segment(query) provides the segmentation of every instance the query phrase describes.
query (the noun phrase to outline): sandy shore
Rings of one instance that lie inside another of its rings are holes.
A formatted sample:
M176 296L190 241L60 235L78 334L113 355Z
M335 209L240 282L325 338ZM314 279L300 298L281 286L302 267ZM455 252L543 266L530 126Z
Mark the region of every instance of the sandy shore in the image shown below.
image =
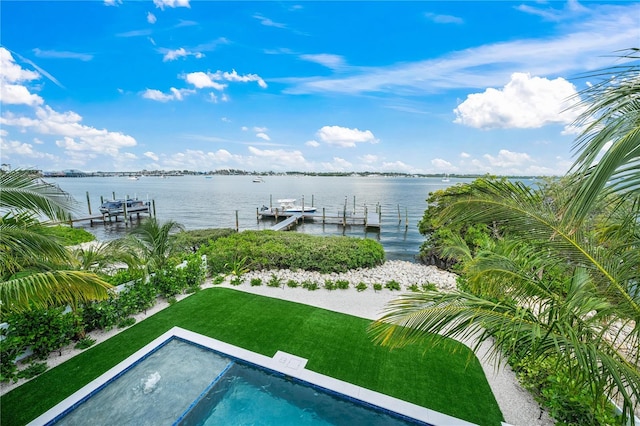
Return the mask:
M372 283L384 283L393 278L405 288L413 284L432 283L444 291L455 288L455 275L435 268L408 262L392 261L377 268L353 271L343 274L322 275L303 271L283 271L247 274L242 285L231 286L228 279L217 286L259 295L287 300L373 320L379 318L388 302L399 296L402 292L385 289L373 291ZM478 355L488 381L505 418L506 423L518 426L551 425L555 424L540 408L531 395L520 386L514 374L507 365L498 366L486 358L489 343L485 343ZM351 286L345 290L327 290L322 288L312 291L299 287L293 288L285 286L278 288L264 285L250 286L250 278L260 278L265 284L274 273L285 281L292 278L297 281L312 280L322 286L326 278L335 281L341 279L350 280ZM51 369L81 352L70 346L63 349L61 356L56 352L49 357L47 363ZM90 337L96 340L97 344L124 330L115 328L109 331L100 331L89 333ZM161 300L151 309L135 316L137 321L141 321L168 306L167 301ZM0 395L5 393L24 383L24 379L12 384L0 383ZM353 287L362 281L369 286L365 291L358 291ZM213 287L209 279L202 288ZM179 300L188 296L182 295Z

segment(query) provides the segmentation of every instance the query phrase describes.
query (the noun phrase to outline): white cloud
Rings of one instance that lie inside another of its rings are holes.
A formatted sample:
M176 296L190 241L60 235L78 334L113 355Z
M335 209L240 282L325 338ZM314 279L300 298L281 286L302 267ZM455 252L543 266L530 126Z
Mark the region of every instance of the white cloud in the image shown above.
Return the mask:
M394 162L383 162L381 169L384 171L401 173L417 173L420 171L415 168L401 161L396 161Z
M326 170L332 172L343 172L352 170L352 163L342 158L338 157L333 157L332 162L323 162L322 167Z
M432 13L427 12L429 13L425 13L425 17L435 23L442 24L462 24L465 22L462 18L450 15L444 15Z
M157 8L164 10L165 7L174 8L179 7L183 7L190 8L189 0L153 0L153 1Z
M325 126L318 130L316 134L322 142L330 145L342 147L355 147L357 143L377 143L378 141L370 130L362 131L356 128L352 129L338 126Z
M455 123L471 127L483 129L504 128L537 128L550 124L559 124L570 125L577 117L579 113L578 109L565 110L568 106L567 100L575 96L577 92L574 85L561 78L550 80L545 78L535 77L522 73L514 73L511 77L511 81L505 85L503 89L488 88L485 92L468 95L467 99L458 106L454 111L456 115Z
M241 156L235 155L224 149L220 149L214 152L198 150L189 150L173 154L169 156L161 156L160 161L162 167L168 169L210 170L215 168L220 165L226 164L231 162L241 164L243 160Z
M150 151L144 153L144 156L149 158L155 161L158 161L159 159L158 155Z
M34 47L33 51L36 56L42 58L67 59L75 59L80 60L85 62L93 59L93 55L91 54L80 53L67 51L43 50Z
M186 95L195 93L195 90L189 89L177 89L172 87L170 89L170 93L164 93L158 90L154 89L148 89L142 93L142 97L148 99L161 102L166 102L175 100L182 101Z
M157 18L156 17L153 13L149 12L147 14L147 22L151 24L155 24L157 22Z
M161 53L164 53L163 62L173 61L180 58L184 58L189 56L193 56L199 59L205 56L200 52L195 52L189 51L184 48L180 48L175 50L165 49L159 49Z
M367 164L373 164L379 161L379 157L375 155L369 154L368 154L360 157L359 158L361 161Z
M471 155L465 152L461 152L460 155L460 157L464 159L472 157L471 156Z
M489 154L482 155L488 162L490 166L495 167L506 168L526 165L534 161L527 153L521 153L513 152L503 149L494 157Z
M299 57L303 60L316 63L331 69L338 69L343 68L346 64L344 59L342 56L331 54L304 54Z
M260 127L256 126L252 129L256 132L267 132L268 130L268 128L264 127Z
M266 133L262 132L258 132L255 136L266 141L270 141L271 139Z
M34 150L33 145L17 141L5 141L4 138L0 138L0 150L3 156L3 161L7 161L13 155L36 159L45 159L55 161L58 159L55 155Z
M305 145L311 147L316 148L320 146L320 143L314 140L310 140L310 141L305 142Z
M226 86L225 84L222 84L212 80L214 74L201 72L194 72L186 75L185 80L199 89L204 88L211 88L222 91Z
M40 73L33 71L24 69L17 64L15 62L10 52L6 48L0 47L0 68L2 71L0 74L0 81L10 83L18 83L36 80L40 78Z
M432 166L439 171L451 171L453 168L453 164L443 159L437 158L436 159L432 159L431 162Z
M78 151L117 156L121 148L136 146L136 140L132 137L119 132L111 132L104 129L99 129L81 124L82 117L76 113L71 111L63 113L58 113L48 106L36 108L36 118L22 117L17 117L12 114L7 113L0 120L0 124L30 129L42 134L60 136L64 139L55 142L58 146L71 151Z
M285 170L293 167L299 170L307 164L306 160L301 152L297 150L292 151L288 151L280 149L274 150L262 150L249 145L248 149L251 154L261 160L267 162L262 165L267 169L271 165L273 170Z
M221 83L225 81L230 82L257 82L260 87L264 88L268 87L266 83L262 78L255 74L240 75L234 70L231 72L224 72L219 70L214 73L208 72L195 72L189 73L183 76L186 81L199 89L204 88L212 88L221 91L227 87L227 84ZM227 101L228 97L225 96L223 101Z
M266 82L262 78L255 74L250 74L240 75L233 69L231 73L225 72L221 74L223 79L228 81L239 82L251 82L256 81L261 88L266 88L267 86ZM220 76L220 70L215 74Z
M104 0L104 5L107 6L117 6L121 4L122 4L122 0Z
M265 26L269 26L279 28L286 28L285 24L275 22L270 19L258 14L254 14L253 18L258 19L261 23L261 24Z
M34 106L43 104L43 100L39 95L31 94L25 86L9 84L2 84L0 81L0 103L17 105L21 104L25 105Z

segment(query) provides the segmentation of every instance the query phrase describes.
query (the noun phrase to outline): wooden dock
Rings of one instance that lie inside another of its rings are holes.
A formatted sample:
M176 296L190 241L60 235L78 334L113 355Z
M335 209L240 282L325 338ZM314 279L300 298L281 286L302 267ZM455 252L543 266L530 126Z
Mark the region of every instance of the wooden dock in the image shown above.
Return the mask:
M151 217L155 215L155 204L152 200L151 202L146 202L144 206L126 208L115 211L111 211L106 213L92 214L89 205L89 215L81 217L72 217L65 221L60 223L65 223L72 227L77 223L85 222L89 222L91 227L95 223L100 224L100 223L104 224L122 222L128 223L134 220L140 220L144 216Z
M276 209L257 211L258 220L268 219L277 221L270 229L278 231L285 230L291 230L300 222L310 221L315 223L326 224L334 224L346 226L363 226L368 229L375 229L379 230L381 226L380 219L380 214L375 212L363 214L358 214L344 211L331 214L327 214L324 208L321 212L304 212L281 212Z
M299 219L303 218L303 213L293 213L288 216L284 221L278 222L273 226L270 229L275 231L288 230L294 227L297 223Z

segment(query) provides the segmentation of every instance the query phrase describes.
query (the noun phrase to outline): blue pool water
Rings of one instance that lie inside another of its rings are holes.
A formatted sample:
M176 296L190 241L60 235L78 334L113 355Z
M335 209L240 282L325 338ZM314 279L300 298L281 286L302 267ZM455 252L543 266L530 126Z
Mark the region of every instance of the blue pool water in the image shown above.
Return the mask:
M359 425L378 426L425 425L425 423L406 418L317 387L302 381L222 355L215 351L175 337L170 339L69 408L47 424L66 425L179 425L183 426L230 425L297 425L321 426L328 425Z
M423 424L399 418L367 406L359 404L293 379L270 373L265 370L235 363L225 375L188 414L179 425L184 426L212 426L261 425L296 426L300 425L317 426L341 425L348 426L362 425L373 426L397 426Z

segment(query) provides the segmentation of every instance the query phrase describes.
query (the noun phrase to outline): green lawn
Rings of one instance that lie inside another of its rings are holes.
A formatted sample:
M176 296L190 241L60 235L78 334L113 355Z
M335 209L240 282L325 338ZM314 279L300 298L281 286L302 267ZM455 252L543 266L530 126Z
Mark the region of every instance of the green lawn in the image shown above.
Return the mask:
M428 352L416 345L392 351L372 344L365 331L371 321L300 304L248 294L228 289L214 288L201 291L160 312L34 379L0 398L2 425L22 425L35 418L172 327L178 326L271 357L280 350L308 359L308 369L380 392L435 410L482 425L499 425L503 418L478 361L466 347L453 341Z

